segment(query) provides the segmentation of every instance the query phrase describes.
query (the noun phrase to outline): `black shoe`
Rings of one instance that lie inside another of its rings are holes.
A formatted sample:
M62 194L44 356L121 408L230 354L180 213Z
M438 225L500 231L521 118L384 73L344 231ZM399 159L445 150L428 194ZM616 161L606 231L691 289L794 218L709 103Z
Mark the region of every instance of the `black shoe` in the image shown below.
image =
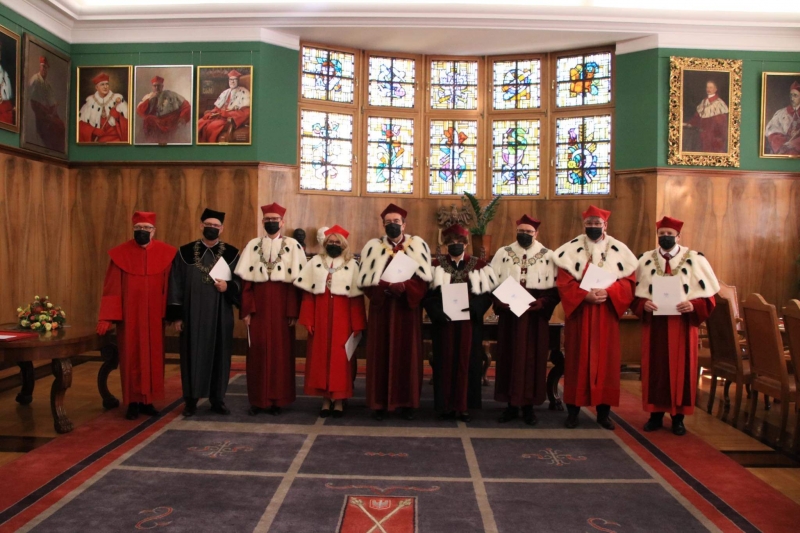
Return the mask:
M506 408L498 419L498 422L505 423L518 418L519 414L519 408L510 406Z
M385 416L385 412L384 411L379 409L380 410L374 410L371 417L377 421L383 421Z
M472 421L472 417L470 416L469 412L463 412L457 417L463 422L468 423Z
M322 418L327 418L331 416L331 409L327 408L329 409L321 409L319 413L319 417Z
M331 415L334 418L338 419L343 417L343 409L339 410L336 409L332 410Z
M410 421L415 419L415 412L414 408L404 408L401 415L403 419Z
M538 422L538 418L536 416L532 406L524 406L522 410L523 410L523 419L526 425L535 426Z
M672 433L677 436L681 436L685 435L687 431L685 427L682 419L677 419L673 418L672 423Z
M574 414L570 413L567 418L565 422L565 427L569 429L572 429L577 428L578 424L578 414Z
M215 413L222 415L230 415L231 411L223 402L214 402L211 406L210 410Z
M196 412L197 403L197 399L187 398L185 401L185 407L182 414L185 417L189 417L193 416Z
M280 415L282 411L281 407L274 405L268 411L271 415L275 416Z
M262 409L258 407L251 405L247 412L249 416L256 416L260 411L261 413Z
M597 423L603 428L609 430L614 430L616 426L614 422L610 418L607 414L604 416L598 416Z
M655 431L663 427L663 416L657 417L651 416L642 429L646 432L650 432Z
M446 412L442 413L437 416L437 420L442 421L446 421L455 420L456 418L456 413L453 411L449 412Z
M160 412L151 404L140 404L139 411L141 413L150 416L157 416Z
M130 420L134 420L138 418L139 412L139 404L134 402L129 404L125 417L126 419Z

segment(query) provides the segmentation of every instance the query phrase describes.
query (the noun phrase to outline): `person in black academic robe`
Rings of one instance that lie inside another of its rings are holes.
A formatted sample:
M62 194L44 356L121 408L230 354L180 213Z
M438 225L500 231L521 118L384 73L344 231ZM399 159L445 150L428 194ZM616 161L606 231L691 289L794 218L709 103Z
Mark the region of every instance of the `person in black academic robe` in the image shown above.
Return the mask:
M219 238L223 230L224 213L206 209L201 216L203 237L181 247L173 262L170 278L167 303L167 318L180 334L180 354L182 385L185 404L183 415L188 417L195 414L199 398L209 398L212 411L222 414L231 413L224 403L230 372L234 324L233 305L240 306L242 280L234 274L230 281L211 279L208 274L218 261L226 261L232 274L237 265L239 250Z

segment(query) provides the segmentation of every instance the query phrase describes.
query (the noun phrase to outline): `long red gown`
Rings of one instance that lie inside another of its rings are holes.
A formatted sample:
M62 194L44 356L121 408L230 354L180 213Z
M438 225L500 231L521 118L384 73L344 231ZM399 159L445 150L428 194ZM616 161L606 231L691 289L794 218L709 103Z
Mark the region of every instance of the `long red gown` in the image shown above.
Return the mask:
M241 318L252 314L249 329L250 344L246 362L247 384L249 403L257 408L266 409L274 405L281 407L292 403L296 400L295 379L295 359L293 351L294 333L289 324L290 320L299 317L300 298L299 291L291 283L267 281L263 282L255 282L245 281L242 294Z
M96 128L87 122L79 121L79 142L84 143L89 143L93 142L100 143L124 143L128 141L128 119L115 109L109 110L109 116L115 118L115 125L111 126L108 121L100 128Z
M166 312L167 290L172 261L177 251L174 247L155 240L143 248L131 240L110 250L111 259L105 278L99 316L99 320L115 322L117 335L123 396L123 403L128 404L135 402L149 404L164 399L164 333L163 322Z
M667 412L673 415L677 414L690 415L694 412L697 380L697 370L698 326L709 317L715 306L714 297L689 300L695 308L693 312L670 316L655 316L650 312L643 311L646 299L636 298L631 307L633 313L642 318L642 372L641 376L643 409L647 412Z
M307 395L323 396L336 400L350 398L353 394L353 366L347 358L345 344L353 332L364 331L366 324L366 316L363 295L352 297L341 295L333 295L327 287L324 293L315 295L304 291L298 324L313 328L314 333L308 340L304 390Z
M151 138L156 141L164 140L165 143L169 138L169 135L176 129L179 123L188 123L191 119L191 105L185 99L179 108L171 112L161 116L156 115L155 112L150 112L150 107L157 101L158 97L141 102L137 105L136 112L142 118L143 124L143 129L146 136Z
M584 301L587 292L580 288L580 282L563 269L559 268L557 284L565 314L565 365L564 398L565 403L578 406L595 406L601 404L618 406L620 394L620 339L619 320L634 299L635 274L619 279L607 289L608 299L602 304L591 304Z

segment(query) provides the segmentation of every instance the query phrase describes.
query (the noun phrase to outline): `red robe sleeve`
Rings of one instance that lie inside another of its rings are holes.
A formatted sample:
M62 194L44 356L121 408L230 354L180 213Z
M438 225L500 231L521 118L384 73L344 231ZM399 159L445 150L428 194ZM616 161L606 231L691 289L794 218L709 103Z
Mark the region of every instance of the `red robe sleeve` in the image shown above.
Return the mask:
M291 319L295 319L299 317L300 313L301 291L291 284L289 286L286 302L285 317Z
M579 307L583 303L588 292L580 288L580 284L573 276L563 269L559 268L556 283L561 300L562 305L565 313L565 318L570 318Z
M122 312L122 270L111 260L105 277L99 315L98 319L102 321L120 321L123 319Z
M233 120L237 128L239 127L249 119L250 115L250 107L246 108L243 108L239 110L224 110L220 111L222 117L229 118Z
M148 111L150 103L150 99L141 102L137 105L136 110L137 114L142 117L146 116L146 112Z
M253 282L248 281L244 281L244 285L242 291L240 313L240 318L242 319L254 313L255 313L255 306Z
M93 136L102 134L102 130L95 128L90 124L88 122L80 121L78 135L79 133L79 142L86 143L93 142Z
M413 277L404 283L406 288L405 295L410 308L417 308L426 294L428 289L428 283L424 281L415 274Z
M191 116L191 106L187 100L184 100L179 109L179 118L178 120L186 123L190 121L192 117Z
M630 276L619 279L606 289L608 296L608 301L616 313L617 317L621 317L630 306L634 299L635 281L635 273L632 273Z
M643 298L635 297L631 305L631 309L634 315L638 316L640 318L644 318L645 313L644 306L648 299Z
M353 332L363 331L366 327L366 316L364 298L363 294L349 299L350 307L350 317L351 327Z
M695 310L690 315L690 320L693 326L698 326L707 320L716 305L714 296L706 298L702 298L690 300Z
M121 142L127 142L128 138L128 119L121 114L115 109L110 109L110 116L115 119L115 125L113 128Z
M312 293L304 292L302 296L302 300L298 322L299 324L303 326L308 330L313 330L315 321L315 309L316 297Z

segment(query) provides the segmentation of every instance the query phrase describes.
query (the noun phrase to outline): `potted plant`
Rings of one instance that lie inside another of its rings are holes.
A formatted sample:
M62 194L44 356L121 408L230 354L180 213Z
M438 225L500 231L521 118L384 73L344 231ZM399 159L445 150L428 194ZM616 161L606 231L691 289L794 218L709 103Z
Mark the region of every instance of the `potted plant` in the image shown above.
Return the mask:
M472 236L472 244L473 254L481 258L486 258L491 247L491 235L486 234L488 224L492 221L496 214L498 202L502 197L502 195L495 196L486 206L482 208L477 198L472 194L468 192L464 192L462 201L469 203L474 213L474 226L469 229Z

